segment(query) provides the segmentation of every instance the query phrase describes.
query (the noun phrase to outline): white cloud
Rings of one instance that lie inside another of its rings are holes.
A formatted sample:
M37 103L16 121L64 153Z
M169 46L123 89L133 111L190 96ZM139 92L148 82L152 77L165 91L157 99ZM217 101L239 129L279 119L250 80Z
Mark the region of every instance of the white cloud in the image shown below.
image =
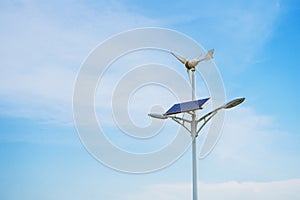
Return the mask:
M265 115L256 113L254 109L249 107L240 106L226 112L226 118L223 129L223 134L221 139L216 153L220 160L226 161L231 160L233 163L238 160L240 162L254 163L251 156L254 156L254 160L260 155L266 152L270 146L271 142L278 136L276 129L276 119L269 115ZM245 153L248 152L248 155Z
M1 28L0 37L1 45L0 50L1 54L0 65L0 94L2 107L1 114L28 118L36 118L48 121L67 122L72 121L72 111L71 109L73 86L76 76L77 70L84 59L93 48L107 37L118 32L143 25L147 26L156 25L155 21L143 16L131 13L126 10L126 6L116 1L109 2L98 2L98 4L92 6L81 3L77 3L70 1L61 3L59 2L54 2L47 4L43 4L33 1L28 1L24 2L6 2L1 9L0 18L0 24Z
M278 200L290 200L299 199L300 197L299 189L300 185L300 179L292 179L290 180L281 181L265 182L243 182L239 183L234 181L222 183L210 184L200 183L198 191L199 199L213 200L220 199L241 200L239 199L248 200L254 200L252 199L261 200L269 199ZM158 184L154 185L150 185L142 188L135 193L126 195L125 199L136 200L141 199L145 200L156 199L163 199L174 200L191 199L191 195L192 189L190 184Z
M227 181L231 180L244 181L263 181L270 180L289 179L295 177L295 174L299 174L296 170L300 163L299 157L295 149L298 138L297 134L293 134L280 128L280 120L273 116L264 114L258 113L252 108L241 105L241 106L226 111L226 116L221 136L217 144L211 154L206 158L199 161L200 179L207 181ZM197 141L203 141L204 134ZM245 104L247 104L247 98Z

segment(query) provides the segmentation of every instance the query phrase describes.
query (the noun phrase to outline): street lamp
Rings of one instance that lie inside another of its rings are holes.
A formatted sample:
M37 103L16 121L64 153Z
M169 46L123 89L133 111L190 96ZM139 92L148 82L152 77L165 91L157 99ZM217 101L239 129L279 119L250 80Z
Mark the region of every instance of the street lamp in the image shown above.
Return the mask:
M192 89L192 101L180 103L174 105L167 111L163 114L149 113L148 116L158 119L167 119L169 118L179 124L183 127L191 134L192 142L192 154L193 186L193 200L197 200L198 193L197 192L197 155L196 157L197 140L196 139L199 133L205 125L209 122L212 117L216 115L219 110L224 109L229 109L234 107L242 103L246 98L237 98L210 112L198 119L197 118L196 111L203 108L206 103L208 102L209 98L196 100L195 83L195 68L200 62L209 60L213 58L214 50L212 49L207 52L203 59L200 56L191 60L189 60L173 53L170 53L175 57L179 60L179 61L185 65L191 83ZM175 115L179 113L186 113L191 116L191 120L181 117ZM201 126L198 128L199 122L203 122ZM190 77L190 71L192 71L192 75Z
M232 100L208 113L198 119L195 118L194 123L196 124L196 128L197 128L201 121L202 122L204 123L199 127L199 129L194 129L197 131L193 132L192 133L192 129L189 129L189 126L186 126L186 123L192 124L194 120L189 120L182 117L178 117L172 113L173 114L169 114L167 110L167 112L163 114L153 113L149 113L148 116L158 119L166 119L170 118L171 119L182 126L189 132L190 132L192 137L194 135L196 138L200 132L205 125L210 121L210 119L217 114L217 112L223 109L230 109L242 103L245 99L246 98L237 98L233 100ZM184 111L185 112L191 115L195 114L190 111L194 112L199 109L203 109L200 107L195 109ZM196 101L191 101L189 102L185 102L185 104L192 104ZM182 105L182 103L180 104L176 104L172 107L169 110L176 106L177 105ZM176 114L180 113L184 113L182 112L176 112Z

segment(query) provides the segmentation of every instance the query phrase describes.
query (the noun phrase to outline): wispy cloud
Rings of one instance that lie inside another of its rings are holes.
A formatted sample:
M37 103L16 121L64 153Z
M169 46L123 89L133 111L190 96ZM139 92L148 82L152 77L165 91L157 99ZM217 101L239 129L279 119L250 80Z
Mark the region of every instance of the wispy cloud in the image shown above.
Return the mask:
M26 2L7 2L3 3L0 22L1 28L0 36L1 46L0 50L1 54L0 92L2 108L0 114L30 118L38 118L63 122L68 122L72 121L72 114L71 109L73 85L80 65L89 52L100 42L111 35L124 30L145 25L155 25L155 21L141 15L137 15L126 11L126 6L114 1L107 3L103 2L93 6L81 3L69 1L62 3L58 2L54 2L47 4L41 4L36 1L30 1Z
M264 46L272 36L273 32L277 27L277 22L280 16L281 9L279 0L273 0L261 1L257 0L253 1L242 1L230 0L232 1L220 2L215 1L205 2L201 1L195 2L192 4L184 3L176 6L182 9L173 11L175 12L164 19L167 19L167 23L180 28L180 30L190 35L208 48L212 47L216 49L216 60L219 65L225 68L239 72L250 66L258 60L262 60L266 59L263 55L262 51ZM195 27L192 29L187 27Z

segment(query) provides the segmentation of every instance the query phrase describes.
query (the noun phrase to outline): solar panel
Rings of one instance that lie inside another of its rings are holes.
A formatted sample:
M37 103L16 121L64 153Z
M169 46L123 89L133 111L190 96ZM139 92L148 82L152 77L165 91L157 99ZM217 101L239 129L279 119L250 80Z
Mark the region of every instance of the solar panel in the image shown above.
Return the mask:
M204 98L206 99L201 99L193 101L185 102L176 104L171 107L164 115L169 115L176 114L184 112L187 112L199 109L200 109L204 108L202 106L211 98Z

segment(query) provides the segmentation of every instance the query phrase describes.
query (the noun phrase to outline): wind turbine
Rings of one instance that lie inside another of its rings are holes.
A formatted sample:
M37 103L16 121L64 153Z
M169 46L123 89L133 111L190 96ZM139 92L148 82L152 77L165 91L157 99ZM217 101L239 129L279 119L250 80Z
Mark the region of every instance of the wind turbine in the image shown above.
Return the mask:
M179 60L179 61L185 65L185 67L186 67L190 82L191 82L190 70L192 70L194 72L196 67L201 61L205 61L209 60L213 58L214 50L215 49L212 49L208 51L204 58L201 59L202 55L200 55L197 57L193 59L189 60L187 58L183 58L183 57L172 52L170 53L175 57Z

